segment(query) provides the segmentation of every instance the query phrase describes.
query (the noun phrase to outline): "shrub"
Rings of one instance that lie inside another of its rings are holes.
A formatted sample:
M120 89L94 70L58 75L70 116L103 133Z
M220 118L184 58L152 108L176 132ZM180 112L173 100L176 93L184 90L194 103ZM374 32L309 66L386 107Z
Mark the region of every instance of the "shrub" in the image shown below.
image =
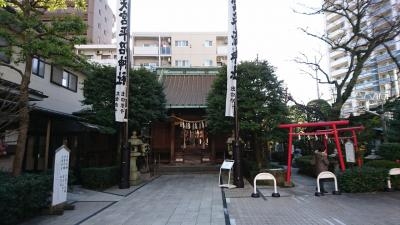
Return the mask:
M393 161L387 160L372 160L367 162L363 165L368 167L379 168L388 169L388 170L392 168L396 168L400 167L400 164L397 163Z
M339 173L337 177L338 179L338 184L341 190L340 191L353 193L358 192L366 192L383 191L386 186L387 169L367 167L358 168L347 169L343 172Z
M247 159L243 158L243 169L244 175L248 180L252 182L252 181L257 174L259 173L259 169L257 163L254 161Z
M115 166L111 167L106 167L98 168L94 167L90 168L82 168L81 171L82 186L87 188L94 189L104 189L112 186L117 184L119 180L119 168L118 166Z
M276 151L271 153L271 157L272 161L277 162L280 164L287 164L287 151Z
M1 224L9 225L10 224L16 224L25 219L39 214L42 209L49 206L50 200L50 194L52 190L52 177L46 174L24 174L17 177L13 177L7 174L0 172L0 218Z
M380 145L378 154L387 160L391 160L394 161L400 159L400 143L384 143Z
M311 162L314 156L312 155L306 155L308 156L303 156L295 159L296 166L299 168L298 173L299 173L310 176L315 176L315 166L311 164Z

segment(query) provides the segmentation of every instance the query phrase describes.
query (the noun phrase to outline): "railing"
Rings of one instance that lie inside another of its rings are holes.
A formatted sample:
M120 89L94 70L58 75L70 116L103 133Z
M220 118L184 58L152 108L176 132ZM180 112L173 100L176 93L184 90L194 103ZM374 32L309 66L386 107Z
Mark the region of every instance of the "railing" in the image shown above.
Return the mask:
M228 50L227 46L218 46L217 49L217 55L227 55L227 48Z
M134 47L133 52L134 55L152 55L157 56L159 54L159 50L158 47L154 46L152 47Z

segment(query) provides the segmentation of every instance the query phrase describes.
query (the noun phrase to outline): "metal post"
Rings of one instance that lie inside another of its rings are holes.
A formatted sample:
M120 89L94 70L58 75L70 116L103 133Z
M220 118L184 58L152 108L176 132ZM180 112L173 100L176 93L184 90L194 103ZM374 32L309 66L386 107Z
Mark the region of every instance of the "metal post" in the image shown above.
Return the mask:
M121 174L119 188L121 189L125 189L130 187L129 181L130 169L130 151L127 140L128 135L127 130L127 123L120 123L120 131L121 139L120 137L121 149Z
M126 103L125 121L119 122L120 140L119 138L121 149L121 165L120 167L121 171L121 175L119 187L121 189L125 189L130 187L129 181L130 175L130 150L128 140L128 128L129 96L129 72L131 68L130 51L130 27L128 22L127 31L127 56L126 85L126 91L125 89L126 96L126 100L125 105ZM128 20L130 20L131 8L131 1L127 0L128 4Z
M239 126L238 117L237 100L237 96L235 99L234 109L235 119L235 132L234 130L235 135L235 139L233 147L233 158L235 162L234 165L234 185L239 188L243 188L244 186L242 171L241 166L241 151L239 145Z

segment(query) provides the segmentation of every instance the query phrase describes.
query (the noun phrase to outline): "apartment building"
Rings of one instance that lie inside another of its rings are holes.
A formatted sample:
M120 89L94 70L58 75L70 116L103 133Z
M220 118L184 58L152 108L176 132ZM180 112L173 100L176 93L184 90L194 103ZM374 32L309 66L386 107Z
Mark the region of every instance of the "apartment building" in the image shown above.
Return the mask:
M99 64L109 66L115 67L117 64L117 49L115 44L91 44L87 45L75 45L76 53L83 56L90 62Z
M83 11L72 7L66 9L62 9L50 12L46 12L43 17L44 21L48 20L49 22L55 16L60 15L73 14L80 15L84 20L87 24L87 28L86 37L88 44L111 44L114 36L113 29L116 19L115 15L109 5L107 0L86 0L87 4L86 10Z
M394 96L400 96L398 70L396 64L393 62L383 46L379 46L374 51L366 63L362 72L358 79L351 98L348 99L342 109L342 117L346 117L351 114L358 115L363 112L359 109L376 106L381 103L384 99ZM400 0L380 0L383 4L379 8L373 9L369 13L369 17L366 18L364 26L372 27L377 30L384 26L382 20L376 20L377 16L389 19L393 18L399 15ZM330 75L333 80L341 80L347 71L350 64L349 59L345 52L338 50L329 49L329 63ZM333 39L337 38L347 33L351 33L351 27L347 20L339 15L331 13L326 13L326 31L329 37ZM400 35L395 40L387 43L396 57L400 62Z
M154 69L160 67L212 67L221 66L226 63L227 55L227 33L211 32L190 32L154 33L139 33L133 33L132 38L133 60L132 64L134 68L147 67L145 68Z

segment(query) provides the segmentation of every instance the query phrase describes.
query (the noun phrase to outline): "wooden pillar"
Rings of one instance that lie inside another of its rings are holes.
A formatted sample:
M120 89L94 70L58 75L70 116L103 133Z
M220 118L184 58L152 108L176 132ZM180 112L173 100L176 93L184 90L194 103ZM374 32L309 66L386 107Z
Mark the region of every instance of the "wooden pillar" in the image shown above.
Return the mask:
M170 129L170 162L174 162L175 160L175 123L176 122L172 121L170 123L171 128Z
M293 126L289 127L289 131L288 148L288 153L287 160L288 158L287 166L286 181L288 185L290 184L291 174L291 162L292 158L291 154L293 138Z
M343 172L345 169L345 165L342 152L341 147L338 136L338 132L337 129L336 124L331 125L333 126L333 131L335 142L338 152L340 167Z

